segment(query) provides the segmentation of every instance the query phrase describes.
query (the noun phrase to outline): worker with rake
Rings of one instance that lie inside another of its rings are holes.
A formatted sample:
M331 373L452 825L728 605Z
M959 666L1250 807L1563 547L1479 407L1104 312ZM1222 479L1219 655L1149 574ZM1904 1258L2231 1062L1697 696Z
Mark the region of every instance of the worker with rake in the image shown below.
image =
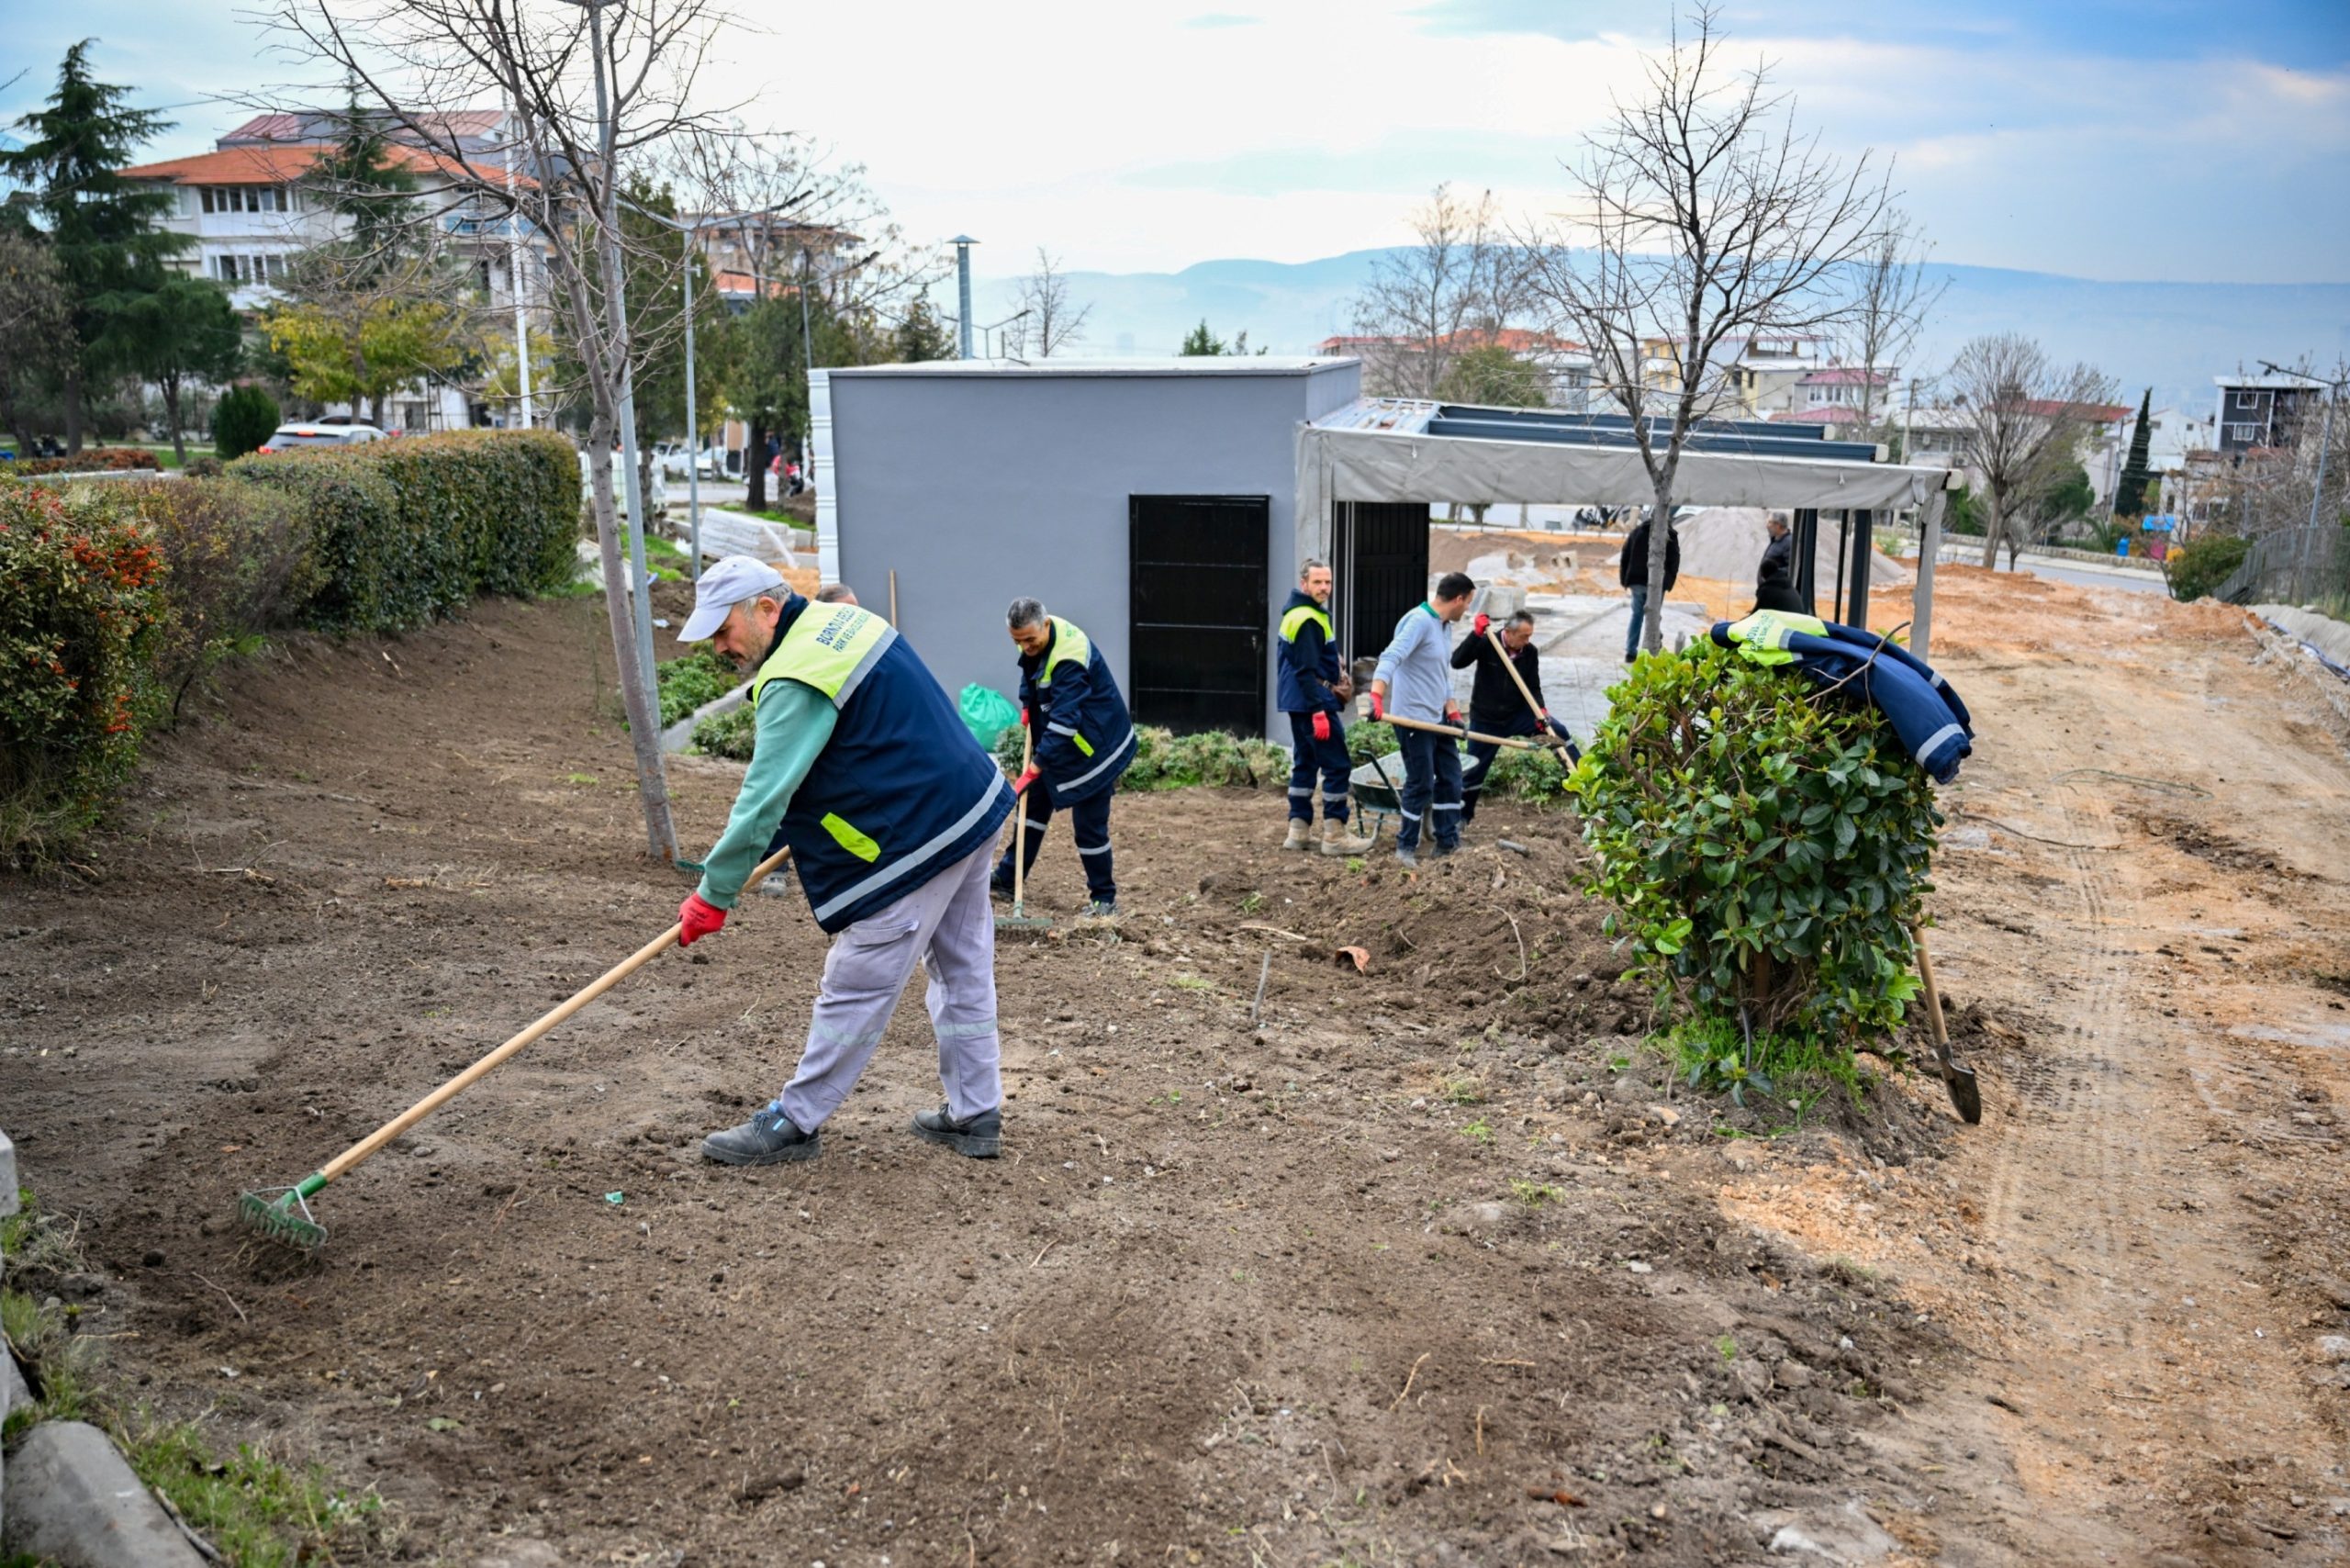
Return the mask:
M1011 899L1015 891L1014 855L1022 854L1021 877L1032 870L1046 827L1056 808L1068 808L1089 891L1088 917L1113 918L1118 915L1109 823L1114 787L1135 755L1136 742L1129 712L1104 658L1081 629L1063 618L1048 615L1038 599L1021 597L1007 610L1008 632L1019 651L1020 697L1030 756L1016 787L1024 825L996 869L992 885L997 895Z
M1342 857L1366 852L1370 840L1348 835L1350 764L1340 711L1353 695L1352 679L1342 671L1327 606L1334 587L1331 569L1320 560L1307 559L1279 622L1278 704L1291 724L1293 765L1288 789L1288 833L1281 847L1300 852L1315 847L1313 834L1315 784L1319 772L1323 816L1319 848L1324 855Z
M1496 634L1490 618L1482 612L1473 619L1471 634L1451 652L1451 668L1475 668L1467 728L1490 735L1504 737L1538 737L1559 749L1569 767L1580 760L1580 753L1565 725L1549 713L1540 684L1539 652L1533 644L1534 616L1523 608L1506 617ZM1491 766L1503 749L1498 739L1471 739L1463 769L1461 820L1464 829L1472 822Z
M1397 718L1420 725L1461 724L1459 708L1451 695L1449 667L1450 626L1461 618L1476 588L1473 580L1464 573L1449 572L1438 580L1432 598L1404 614L1378 662L1370 690L1373 720L1385 720L1391 708ZM1437 858L1454 853L1460 839L1462 777L1458 737L1400 725L1394 729L1405 770L1396 837L1396 858L1406 867L1416 865L1423 826L1431 834Z
M994 837L1015 803L995 762L972 738L943 689L900 633L880 617L851 604L816 604L790 590L775 569L746 556L728 556L702 574L681 642L711 641L717 653L750 671L756 743L725 830L708 856L698 890L680 907L680 946L718 930L760 857L787 844L818 925L833 939L799 1069L776 1099L743 1125L709 1135L704 1156L728 1165L766 1165L816 1158L822 1124L845 1102L880 1040L917 961L924 967L946 1104L913 1116L913 1134L977 1159L1000 1152L1002 1092L988 871Z

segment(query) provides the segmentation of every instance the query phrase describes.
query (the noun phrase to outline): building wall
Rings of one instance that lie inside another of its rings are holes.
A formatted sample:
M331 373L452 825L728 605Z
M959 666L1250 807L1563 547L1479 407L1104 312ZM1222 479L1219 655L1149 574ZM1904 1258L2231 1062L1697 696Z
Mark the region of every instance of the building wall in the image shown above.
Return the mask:
M1019 678L1002 613L1013 598L1030 595L1087 630L1124 687L1129 680L1128 498L1136 494L1265 496L1269 500L1269 610L1276 610L1296 574L1293 518L1296 427L1352 401L1360 389L1360 362L1342 360L1304 369L1260 374L1071 375L890 370L823 372L829 427L819 481L834 513L837 572L867 606L887 610L891 569L896 569L900 626L950 694L975 681L1012 694Z

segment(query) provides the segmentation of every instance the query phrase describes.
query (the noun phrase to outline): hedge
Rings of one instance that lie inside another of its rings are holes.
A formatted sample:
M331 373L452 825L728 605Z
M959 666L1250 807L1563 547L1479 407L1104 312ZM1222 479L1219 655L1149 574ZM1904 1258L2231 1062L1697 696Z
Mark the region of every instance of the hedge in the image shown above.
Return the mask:
M0 460L0 476L28 477L63 474L160 470L158 455L143 448L121 447L91 447L74 454L60 457Z
M136 756L136 697L157 610L160 562L145 531L122 516L113 497L67 497L28 484L0 482L0 860L68 842L94 821L108 790L125 775Z
M577 465L568 441L551 432L462 432L357 448L245 457L218 476L59 487L0 477L0 864L53 858L87 827L135 757L140 732L171 722L190 688L221 657L263 632L295 625L338 633L403 630L455 611L476 594L546 592L571 578L578 524Z
M330 633L411 629L453 613L478 593L524 594L550 588L572 575L579 510L576 456L569 441L551 431L463 431L346 448L321 448L241 458L226 468L231 478L284 491L307 521L317 585L299 614L302 623Z

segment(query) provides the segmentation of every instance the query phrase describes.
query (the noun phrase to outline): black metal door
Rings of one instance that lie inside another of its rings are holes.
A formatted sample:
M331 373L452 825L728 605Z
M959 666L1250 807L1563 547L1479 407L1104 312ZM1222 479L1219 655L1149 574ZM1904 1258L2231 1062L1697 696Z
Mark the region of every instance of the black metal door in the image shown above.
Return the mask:
M1131 663L1128 697L1134 719L1181 734L1214 730L1251 735L1263 733L1270 616L1268 606L1269 497L1130 496Z
M1348 656L1375 655L1384 649L1402 616L1427 598L1428 590L1429 509L1422 502L1345 502L1333 509L1337 617L1341 643Z

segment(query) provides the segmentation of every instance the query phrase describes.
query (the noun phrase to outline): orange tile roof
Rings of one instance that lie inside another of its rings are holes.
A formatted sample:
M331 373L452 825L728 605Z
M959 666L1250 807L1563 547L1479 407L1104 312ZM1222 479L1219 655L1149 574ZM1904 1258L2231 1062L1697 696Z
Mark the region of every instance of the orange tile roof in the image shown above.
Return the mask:
M196 185L277 185L301 179L318 161L335 151L332 142L230 148L188 157L133 166L117 172L121 179L176 182ZM456 174L456 166L432 153L399 144L389 144L383 149L386 161L415 173ZM494 165L475 163L475 172L496 178L502 171Z

